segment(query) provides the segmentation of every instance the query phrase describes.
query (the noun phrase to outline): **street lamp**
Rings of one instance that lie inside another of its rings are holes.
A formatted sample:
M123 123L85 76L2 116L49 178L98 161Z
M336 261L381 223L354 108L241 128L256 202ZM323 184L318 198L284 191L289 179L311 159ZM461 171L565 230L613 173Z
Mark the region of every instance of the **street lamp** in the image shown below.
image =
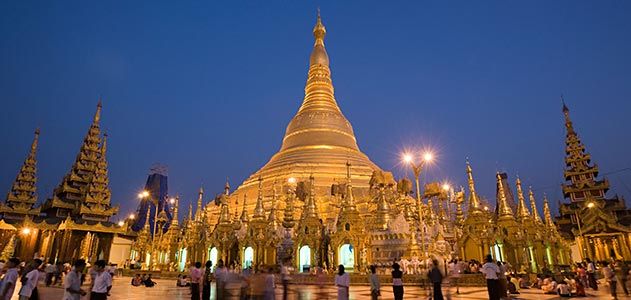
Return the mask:
M422 171L423 166L433 160L433 154L430 152L425 152L422 156L422 158L419 163L416 163L413 154L409 153L405 153L401 156L404 163L412 168L415 177L416 193L416 204L418 211L419 223L419 227L423 219L423 213L421 197L420 192L420 175ZM421 230L422 240L422 249L425 256L425 236L424 230Z

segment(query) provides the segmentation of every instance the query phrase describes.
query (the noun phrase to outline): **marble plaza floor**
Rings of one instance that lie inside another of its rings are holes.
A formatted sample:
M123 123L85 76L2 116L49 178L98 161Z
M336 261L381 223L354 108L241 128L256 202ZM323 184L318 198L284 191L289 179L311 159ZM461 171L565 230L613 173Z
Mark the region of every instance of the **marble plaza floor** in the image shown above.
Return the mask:
M130 278L124 277L115 279L110 299L113 300L121 300L125 299L134 300L146 300L169 299L177 300L190 299L189 288L177 288L174 280L156 279L157 284L154 288L134 287L130 285ZM332 286L328 286L321 291L315 286L301 286L290 285L290 290L289 299L304 300L327 299L336 299L337 294L336 289ZM455 294L455 289L451 289L451 299L488 299L487 293L485 288L477 287L460 288L460 294ZM59 287L50 287L40 286L40 295L42 300L62 300L63 290ZM522 294L518 295L512 299L562 299L555 295L543 295L540 290L534 290L522 290ZM405 292L404 299L426 299L427 295L427 291L419 287L405 286ZM352 286L350 290L350 299L370 299L370 292L368 286ZM601 299L612 299L606 292L606 286L595 292L589 289L588 294L590 298ZM385 286L380 299L393 299L391 287ZM282 298L282 291L279 287L276 291L277 300ZM631 299L631 297L621 295L618 299ZM444 296L449 292L449 288L443 288ZM212 293L212 299L214 299L214 287ZM13 299L18 300L17 294Z

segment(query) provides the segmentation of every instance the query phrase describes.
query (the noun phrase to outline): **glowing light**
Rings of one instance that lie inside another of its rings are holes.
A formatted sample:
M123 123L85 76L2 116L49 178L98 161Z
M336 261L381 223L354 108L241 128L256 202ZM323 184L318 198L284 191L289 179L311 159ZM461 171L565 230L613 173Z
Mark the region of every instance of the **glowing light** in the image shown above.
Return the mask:
M295 184L297 182L296 178L292 177L288 178L287 182L290 184Z
M124 223L123 221L119 221L118 224L119 227L121 227L125 224Z
M587 205L588 208L592 208L596 205L592 202L589 202Z
M150 195L148 191L144 190L146 191L143 191L138 194L138 198L145 198L149 196Z
M407 153L405 154L403 154L402 158L405 163L409 164L413 162L413 156Z
M442 189L445 191L449 191L451 188L451 186L447 183L446 183L442 185Z
M130 214L129 217L129 219L133 220L134 218L135 220L135 214Z
M31 229L29 228L26 228L22 229L21 233L25 235L27 235L31 233Z
M423 160L426 162L431 162L433 159L433 154L430 152L426 152L423 156Z
M489 209L488 205L487 207L486 205L484 208L485 211L488 211Z
M175 204L175 198L170 198L169 200L170 204Z

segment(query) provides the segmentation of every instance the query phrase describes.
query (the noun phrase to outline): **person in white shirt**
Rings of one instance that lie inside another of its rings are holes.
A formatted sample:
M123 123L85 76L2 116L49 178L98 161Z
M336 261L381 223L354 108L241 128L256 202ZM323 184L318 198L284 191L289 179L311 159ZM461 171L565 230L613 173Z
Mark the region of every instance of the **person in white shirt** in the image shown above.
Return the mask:
M491 300L500 300L499 289L499 284L498 277L500 270L497 264L493 260L492 255L487 255L486 259L486 263L482 266L480 270L486 278L489 298Z
M36 300L38 297L37 284L39 280L39 272L38 268L42 263L42 261L38 259L33 259L25 269L23 275L21 279L22 287L19 292L19 300L27 300L32 298L34 296Z
M106 264L105 260L98 260L95 264L94 269L96 273L90 296L90 300L106 300L109 295L112 285L112 278L109 272L105 272Z
M81 296L87 295L85 291L81 289L81 281L82 273L86 266L85 260L79 259L74 264L74 268L65 276L64 281L64 293L63 300L80 300Z
M350 278L348 273L345 273L345 269L343 265L339 265L338 268L338 274L335 275L335 285L337 286L338 290L338 300L348 300L349 298L349 294Z
M19 259L15 258L11 258L6 264L8 269L3 278L0 293L0 300L10 300L12 297L14 292L18 277L19 277L17 267L20 263Z

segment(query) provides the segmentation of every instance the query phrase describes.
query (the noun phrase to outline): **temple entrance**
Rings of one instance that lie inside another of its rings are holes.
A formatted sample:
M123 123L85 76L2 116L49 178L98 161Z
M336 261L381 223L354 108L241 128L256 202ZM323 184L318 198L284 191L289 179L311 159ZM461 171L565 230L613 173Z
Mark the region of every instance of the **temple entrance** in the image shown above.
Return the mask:
M213 267L213 269L216 268L218 259L218 251L216 247L211 247L209 253L209 259L212 263Z
M354 247L350 244L344 244L339 248L338 253L338 264L339 264L343 265L346 271L352 271L354 268Z
M186 266L187 256L187 250L185 247L183 250L182 248L180 252L179 263L179 270L181 271L185 270Z
M310 271L311 263L311 251L310 247L305 245L300 248L299 251L298 268L299 272L308 272Z
M252 247L246 247L244 251L244 257L242 267L245 269L252 266L254 257L254 251Z

